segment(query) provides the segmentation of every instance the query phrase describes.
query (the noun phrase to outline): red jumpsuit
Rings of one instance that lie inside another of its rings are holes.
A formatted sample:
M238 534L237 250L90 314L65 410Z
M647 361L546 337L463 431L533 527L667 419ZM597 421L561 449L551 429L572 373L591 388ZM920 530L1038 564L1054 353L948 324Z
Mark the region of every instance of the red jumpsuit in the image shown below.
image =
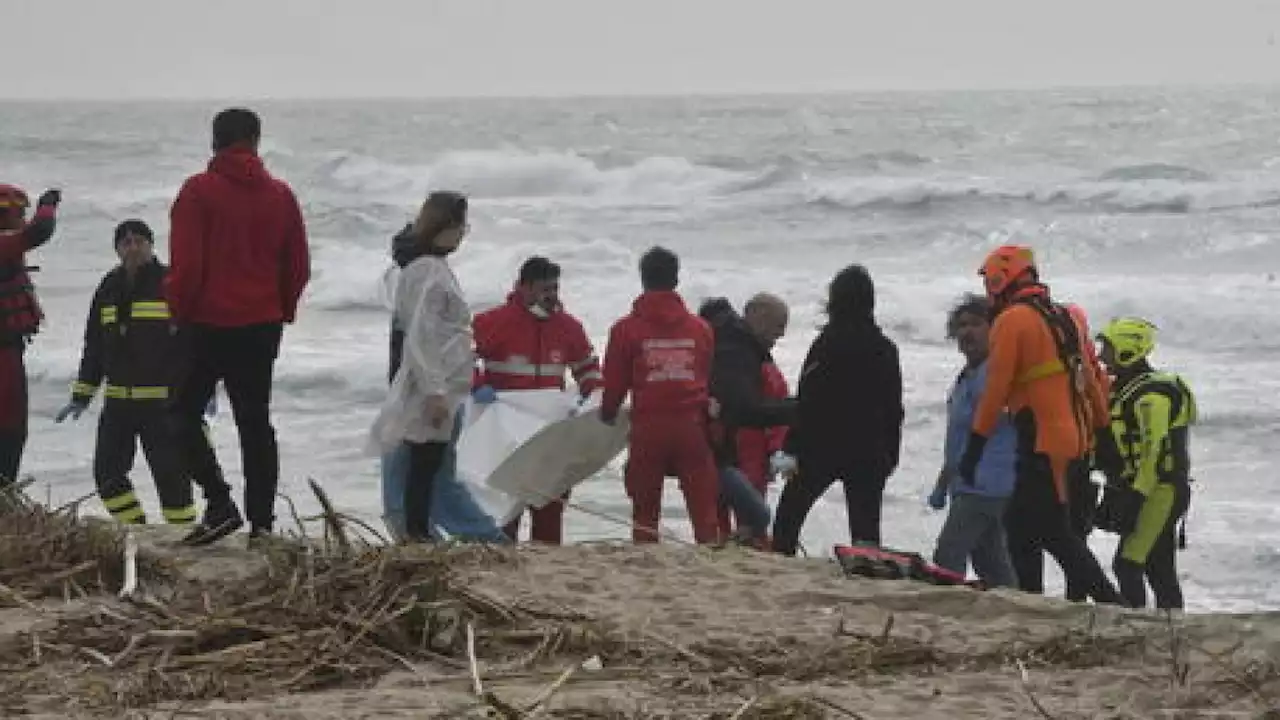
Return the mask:
M720 538L717 519L718 475L708 436L707 417L710 372L714 345L713 331L705 321L689 312L679 295L670 291L653 291L642 294L634 303L632 313L616 322L611 330L604 365L604 395L601 408L602 418L613 418L627 394L632 394L630 446L624 487L633 503L633 542L657 542L664 480L669 470L678 476L697 543L714 543Z
M600 364L581 322L561 309L538 318L513 291L505 304L477 315L473 322L477 358L483 363L483 369L476 374L475 386L489 385L497 391L510 391L565 388L565 370L572 374L583 397L590 395L601 382ZM532 511L531 540L538 542L559 545L562 541L564 499L558 499ZM518 536L520 521L519 517L503 529L515 541Z
M0 231L0 486L16 482L27 437L28 413L28 398L24 356L27 343L38 330L42 315L25 263L25 253L47 241L54 233L56 210L55 205L43 205L38 208L31 222L18 229ZM11 186L0 186L0 213L21 212L26 206L26 195Z

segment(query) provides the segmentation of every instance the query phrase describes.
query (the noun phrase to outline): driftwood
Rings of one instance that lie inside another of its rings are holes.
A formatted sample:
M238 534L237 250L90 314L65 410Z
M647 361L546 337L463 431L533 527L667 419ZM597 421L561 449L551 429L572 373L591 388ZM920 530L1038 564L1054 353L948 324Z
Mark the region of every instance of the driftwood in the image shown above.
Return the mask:
M368 683L393 671L409 671L423 687L449 686L469 691L477 708L501 718L570 717L591 718L664 717L652 710L560 713L575 683L609 680L652 684L664 691L698 698L721 709L705 716L734 719L864 717L856 708L815 691L792 696L773 690L782 683L847 684L861 676L903 674L925 676L946 671L1016 672L1031 711L1041 717L1062 717L1031 684L1063 667L1104 667L1161 651L1153 635L1169 638L1172 682L1189 695L1208 688L1224 697L1266 700L1266 689L1280 674L1272 664L1235 662L1234 649L1211 655L1178 633L1153 633L1144 628L1102 636L1091 627L973 655L949 654L902 631L911 621L889 615L881 626L853 627L842 618L835 630L798 641L743 634L714 640L666 637L653 630L619 627L575 609L527 608L469 586L465 578L477 565L501 567L512 562L515 553L452 545L391 547L365 542L333 507L318 484L313 485L333 548L305 540L277 540L261 551L266 567L249 577L229 584L203 584L140 554L126 554L126 535L114 526L51 511L17 496L0 522L0 603L44 614L75 587L87 611L48 618L43 626L0 648L0 709L27 695L72 698L87 710L119 718L132 709L219 699L229 700ZM1217 669L1206 679L1189 678L1189 657L1205 657ZM516 698L504 683L519 677L542 689ZM128 602L116 598L126 585L130 589Z

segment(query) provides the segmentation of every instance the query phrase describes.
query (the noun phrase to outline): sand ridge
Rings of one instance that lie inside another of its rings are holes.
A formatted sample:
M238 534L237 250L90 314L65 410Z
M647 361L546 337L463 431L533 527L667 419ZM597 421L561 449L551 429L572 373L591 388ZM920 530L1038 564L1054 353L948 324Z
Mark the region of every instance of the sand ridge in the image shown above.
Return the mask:
M460 622L433 625L440 652L404 666L389 662L376 672L332 672L283 695L250 676L274 672L272 663L307 664L298 655L316 650L284 635L257 640L219 636L244 663L223 666L221 682L194 689L180 703L163 699L167 685L152 685L131 704L113 704L110 695L137 687L148 667L132 660L112 669L80 652L57 657L54 648L93 642L114 653L123 643L108 636L114 626L137 633L166 622L102 593L78 599L47 597L30 600L36 606L0 609L0 654L5 716L61 717L356 719L441 717L682 718L1032 718L1071 718L1268 717L1280 695L1280 615L1192 616L1171 624L1164 617L1078 605L1006 591L984 592L909 582L845 577L831 561L789 559L745 550L588 543L564 547L456 548L432 555L410 550L370 551L359 561L386 567L364 591L348 582L333 608L352 608L394 591L385 578L413 581L415 563L432 564L448 573L450 592L467 597L465 619L474 629L478 673L489 701L476 696ZM139 533L144 560L166 570L147 581L160 596L171 587L193 582L214 608L209 620L185 621L183 632L203 632L209 622L221 622L234 593L262 582L261 604L280 602L289 579L268 577L278 566L271 552L245 551L242 535L205 550L177 547L168 528L147 528ZM76 694L99 686L103 697L57 696L50 681L91 677L97 685L70 683ZM34 634L50 638L42 663L30 657ZM349 632L336 638L358 651L368 636ZM79 629L59 635L56 626L72 620ZM540 704L531 708L567 672L567 679Z

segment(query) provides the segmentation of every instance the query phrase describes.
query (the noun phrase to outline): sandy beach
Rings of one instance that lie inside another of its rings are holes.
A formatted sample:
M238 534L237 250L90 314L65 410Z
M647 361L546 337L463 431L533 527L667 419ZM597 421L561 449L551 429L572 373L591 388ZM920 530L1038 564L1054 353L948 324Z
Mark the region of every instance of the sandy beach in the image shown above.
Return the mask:
M1280 615L1196 615L1171 621L1155 613L1121 612L1012 593L847 577L829 560L792 560L746 550L588 543L564 547L393 549L368 548L355 539L281 543L251 552L240 535L210 549L181 548L171 527L137 529L139 589L128 599L117 598L124 576L119 528L32 506L5 517L0 537L0 715L7 717L235 718L328 719L454 717L663 718L1280 718Z

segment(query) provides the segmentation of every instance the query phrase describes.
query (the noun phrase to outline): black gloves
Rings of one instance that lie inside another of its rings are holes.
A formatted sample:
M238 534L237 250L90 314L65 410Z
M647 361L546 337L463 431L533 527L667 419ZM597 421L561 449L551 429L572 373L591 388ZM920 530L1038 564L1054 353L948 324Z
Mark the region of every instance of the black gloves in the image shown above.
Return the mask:
M987 438L975 432L971 432L963 454L959 463L958 473L964 485L973 486L975 482L976 470L985 448Z
M1117 533L1122 537L1132 534L1136 528L1143 504L1146 498L1139 492L1131 487L1120 487L1108 484L1096 514L1095 525L1100 530Z
M52 206L57 207L61 200L61 191L57 189L47 189L39 198L37 202L37 207Z

